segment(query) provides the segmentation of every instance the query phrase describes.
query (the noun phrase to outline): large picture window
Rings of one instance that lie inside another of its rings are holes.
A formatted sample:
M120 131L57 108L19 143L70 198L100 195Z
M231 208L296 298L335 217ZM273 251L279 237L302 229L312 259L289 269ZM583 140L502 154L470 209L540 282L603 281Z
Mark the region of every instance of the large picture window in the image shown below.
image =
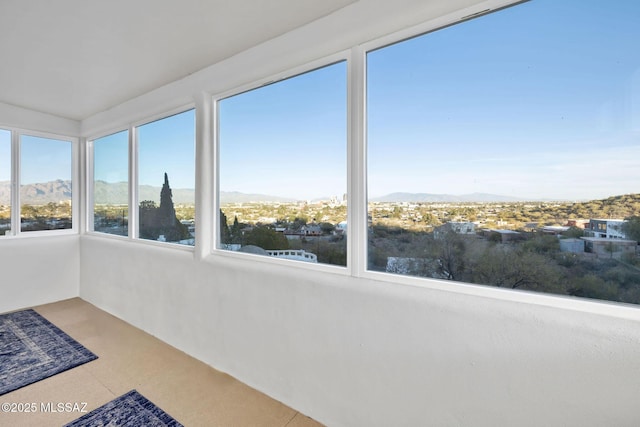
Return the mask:
M221 209L219 244L220 249L258 254L277 258L346 266L346 189L347 117L346 62L340 62L249 91L219 101L219 201Z
M128 174L129 170L129 134L127 130L116 133L92 141L94 165L93 170L94 174L93 185L93 227L94 231L123 236L128 236L129 200Z
M640 238L640 52L635 43L640 40L639 9L636 2L592 2L536 0L367 53L368 270L640 304L640 263L638 245Z
M20 194L21 214L20 219L22 232L46 230L71 229L72 225L72 145L70 141L24 135L20 136Z
M168 117L137 127L139 224L138 237L144 239L188 245L194 245L195 241L195 110L191 110Z
M12 186L11 165L12 161L11 138L11 132L0 128L0 237L11 233L11 210Z

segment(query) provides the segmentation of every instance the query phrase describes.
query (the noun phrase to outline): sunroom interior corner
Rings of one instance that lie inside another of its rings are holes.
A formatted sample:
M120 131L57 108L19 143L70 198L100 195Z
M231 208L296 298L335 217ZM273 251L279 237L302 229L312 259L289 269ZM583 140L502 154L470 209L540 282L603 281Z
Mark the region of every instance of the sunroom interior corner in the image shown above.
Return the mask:
M532 425L632 425L640 419L637 398L640 381L640 314L635 307L550 296L479 290L475 286L448 288L436 280L419 286L409 282L376 280L355 270L312 269L237 257L213 251L215 172L216 154L213 145L215 99L261 83L343 59L356 57L362 44L430 22L440 26L455 17L509 4L505 1L428 2L404 0L392 11L380 1L360 0L176 80L79 120L0 102L0 125L78 139L78 221L75 233L0 239L0 312L78 297L327 425ZM87 140L187 108L196 108L196 214L201 220L193 250L110 237L87 232ZM352 201L362 204L365 198L352 195Z

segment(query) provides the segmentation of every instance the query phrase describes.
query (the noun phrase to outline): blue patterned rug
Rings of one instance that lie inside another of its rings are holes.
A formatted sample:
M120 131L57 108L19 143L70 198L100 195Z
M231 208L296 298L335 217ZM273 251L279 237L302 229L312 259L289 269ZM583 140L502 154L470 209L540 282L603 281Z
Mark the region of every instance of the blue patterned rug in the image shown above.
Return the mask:
M4 394L88 362L98 357L33 310L29 309L21 311L0 315L0 395Z
M132 390L66 425L63 427L96 427L100 426L119 427L125 426L136 427L142 426L149 427L184 427L180 423L135 390Z

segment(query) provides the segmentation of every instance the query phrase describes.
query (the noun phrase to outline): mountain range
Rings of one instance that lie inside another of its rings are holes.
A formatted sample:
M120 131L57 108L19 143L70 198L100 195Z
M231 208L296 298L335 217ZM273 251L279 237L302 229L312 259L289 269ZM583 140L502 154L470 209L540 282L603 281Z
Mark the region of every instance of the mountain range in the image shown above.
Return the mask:
M481 203L498 202L515 202L523 200L514 197L483 193L473 193L460 195L421 193L409 193L397 192L382 196L370 199L371 202L421 202L425 203L442 202L477 202Z
M71 182L63 180L50 181L52 182L23 185L21 189L21 202L27 204L32 204L36 205L63 200L70 200L72 192ZM11 181L2 181L0 184L0 204L6 205L10 204L11 198Z
M72 184L70 180L56 180L49 182L23 185L21 189L21 203L38 205L63 200L71 200ZM96 180L95 185L94 200L100 204L110 204L119 205L128 203L128 182L110 183ZM286 203L295 201L294 199L260 194L250 194L238 192L224 192L220 193L221 203L278 202ZM150 200L159 205L160 199L161 186L140 185L138 197L140 201ZM195 199L195 189L172 189L172 199L175 204L191 204ZM0 186L0 205L9 205L11 198L11 181L1 181Z
M473 193L461 195L421 193L410 193L398 192L370 199L371 202L413 202L434 203L477 202L481 203L496 202L516 202L522 200L514 197L483 193ZM42 204L62 200L70 200L72 192L71 182L67 180L57 180L50 182L24 185L22 191L21 202L29 204ZM110 183L96 180L94 197L96 202L100 204L127 204L128 185L126 182ZM250 194L233 191L229 192L222 191L220 195L221 203L295 202L296 199L262 194ZM173 202L177 204L190 204L195 200L195 189L172 189ZM139 200L149 200L159 203L161 186L140 185L139 190ZM9 205L11 185L9 181L2 181L0 185L0 204Z

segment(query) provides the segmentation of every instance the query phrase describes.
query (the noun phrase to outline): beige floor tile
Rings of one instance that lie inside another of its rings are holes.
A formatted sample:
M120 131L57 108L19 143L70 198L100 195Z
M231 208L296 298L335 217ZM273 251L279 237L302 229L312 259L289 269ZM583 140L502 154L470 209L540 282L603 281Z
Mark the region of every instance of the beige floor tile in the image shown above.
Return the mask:
M116 397L96 379L89 374L80 366L1 396L0 401L19 404L29 404L34 410L29 413L0 413L0 425L17 427L26 426L60 426L79 417Z
M284 426L295 416L295 411L279 402L222 373L205 366L192 366L185 364L183 369L171 371L140 387L138 391L153 401L163 402L163 408L187 425L203 426Z
M295 417L285 426L288 427L321 427L324 426L311 418L304 415L300 413L296 413Z
M225 374L214 369L134 327L78 298L68 300L39 306L35 310L97 355L98 359L0 397L0 402L34 403L37 411L33 413L0 413L0 426L31 427L59 426L83 415L76 412L43 412L43 409L56 408L58 403L71 403L71 410L80 409L86 403L87 412L133 389L135 389L186 426L263 427L320 427L319 423Z

